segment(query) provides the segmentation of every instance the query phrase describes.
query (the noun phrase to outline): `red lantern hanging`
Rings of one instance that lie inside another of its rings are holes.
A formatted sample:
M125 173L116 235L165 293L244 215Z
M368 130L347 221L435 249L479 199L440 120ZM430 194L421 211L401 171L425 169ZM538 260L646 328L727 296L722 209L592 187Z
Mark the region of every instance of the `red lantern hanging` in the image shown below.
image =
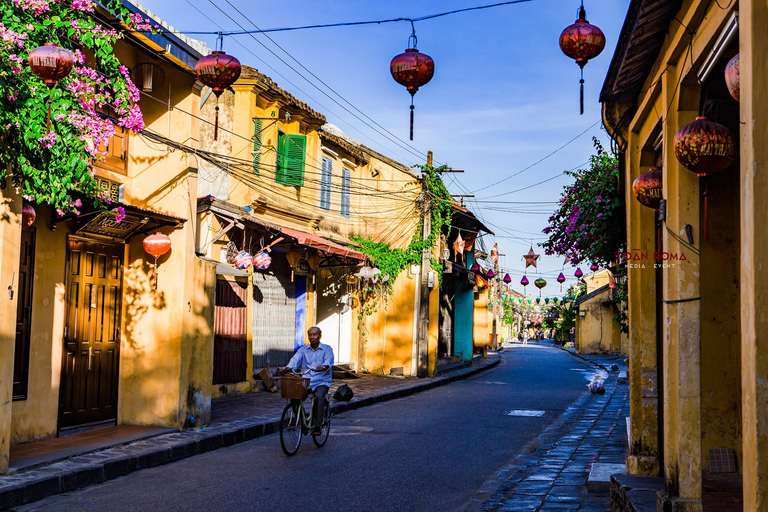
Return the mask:
M390 64L390 71L394 80L400 84L406 87L411 96L410 117L410 140L413 140L413 128L414 112L413 97L420 87L428 83L432 78L434 74L434 62L432 58L425 54L421 53L416 49L417 41L414 30L409 39L409 47L405 52L394 57Z
M725 70L725 80L729 91L736 101L740 101L740 55L738 54L727 63Z
M662 197L662 170L655 167L637 177L632 184L634 194L637 200L643 205L658 211Z
M50 88L54 87L59 81L69 75L74 65L74 55L68 50L60 47L55 43L49 42L30 51L28 61L31 71L37 76L43 80L46 85ZM48 106L47 129L50 132L50 102Z
M705 116L698 116L696 120L684 126L674 136L674 149L677 160L686 168L695 173L701 178L725 169L735 161L736 145L730 130L723 125L710 121ZM704 237L708 240L708 199L707 182L704 181Z
M580 113L583 114L584 110L584 88L583 69L588 61L596 57L601 53L605 46L605 37L602 31L597 27L588 23L586 19L586 13L582 2L578 15L578 18L574 24L564 29L560 36L559 42L561 49L565 55L574 59L579 66L581 71L580 86Z
M214 140L217 140L219 111L218 101L221 94L239 78L241 71L241 64L236 58L221 51L213 51L212 53L200 59L195 66L195 70L198 80L211 88L217 100L215 112Z
M154 256L154 274L155 290L157 287L157 261L159 257L167 253L171 247L171 239L166 235L158 232L158 233L146 237L143 241L143 247L146 252L152 256Z
M22 224L23 228L27 228L31 226L34 222L36 218L36 212L34 208L31 204L26 201L24 201L22 205L22 209L21 213L22 217Z
M580 279L581 278L583 277L583 273L581 269L579 268L578 267L574 274L576 278Z

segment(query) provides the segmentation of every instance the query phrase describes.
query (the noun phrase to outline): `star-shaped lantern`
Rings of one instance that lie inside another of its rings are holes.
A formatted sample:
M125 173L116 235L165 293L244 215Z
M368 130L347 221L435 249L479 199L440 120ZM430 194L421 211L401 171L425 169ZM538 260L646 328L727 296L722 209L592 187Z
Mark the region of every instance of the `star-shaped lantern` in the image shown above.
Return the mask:
M534 251L532 247L531 247L528 254L523 256L526 262L526 268L527 270L528 266L532 265L537 268L537 264L536 260L538 259L540 255L534 253Z
M492 262L494 265L498 263L499 255L498 248L498 244L494 244L493 248L491 250L490 254L490 258Z
M456 256L456 259L463 258L463 254L465 246L462 238L460 234L458 234L456 239L453 245L453 249Z

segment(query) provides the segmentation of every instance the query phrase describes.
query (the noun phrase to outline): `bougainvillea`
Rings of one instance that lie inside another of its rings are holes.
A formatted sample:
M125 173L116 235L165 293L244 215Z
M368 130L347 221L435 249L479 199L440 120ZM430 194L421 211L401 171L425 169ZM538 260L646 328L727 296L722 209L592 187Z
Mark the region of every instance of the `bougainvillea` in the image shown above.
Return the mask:
M574 265L587 260L602 266L608 266L615 258L616 253L621 252L626 244L625 209L623 196L619 191L619 178L618 161L615 155L605 152L597 139L592 139L596 149L596 155L591 156L588 168L566 173L575 177L574 183L565 187L558 204L557 211L548 219L549 225L542 231L550 237L542 244L547 255L555 255L569 256Z
M102 25L92 16L97 4L92 0L8 0L0 3L1 20L0 27L0 183L5 183L9 173L13 184L24 196L39 203L50 204L61 214L76 212L80 202L73 196L76 192L84 195L98 205L104 202L93 174L93 164L102 154L115 130L112 119L120 126L133 131L140 131L145 127L139 105L139 91L131 81L128 69L113 55L113 46L122 35L113 28ZM74 70L54 86L48 87L31 70L27 63L30 51L49 42L70 50L75 58ZM111 12L129 29L144 31L151 30L149 20L128 11L116 0L104 0L99 3Z

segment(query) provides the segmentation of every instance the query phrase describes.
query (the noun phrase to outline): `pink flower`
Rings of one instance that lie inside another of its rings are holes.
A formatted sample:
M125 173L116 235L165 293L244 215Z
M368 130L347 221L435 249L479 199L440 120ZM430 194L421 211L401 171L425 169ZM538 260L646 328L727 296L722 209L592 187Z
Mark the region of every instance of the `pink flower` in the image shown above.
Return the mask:
M118 223L125 219L126 216L124 208L121 206L119 206L112 211L116 213L116 217L115 222Z
M52 148L55 144L57 140L57 136L54 132L50 132L46 135L38 138L37 140L41 143L44 148L48 149Z

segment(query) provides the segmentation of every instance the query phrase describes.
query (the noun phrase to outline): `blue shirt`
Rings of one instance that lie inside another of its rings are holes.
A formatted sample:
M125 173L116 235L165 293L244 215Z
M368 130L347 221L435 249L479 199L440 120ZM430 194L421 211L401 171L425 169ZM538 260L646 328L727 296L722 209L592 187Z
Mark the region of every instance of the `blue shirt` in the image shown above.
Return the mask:
M332 367L334 363L334 357L332 348L328 345L320 343L317 349L312 349L311 345L304 345L296 352L287 365L295 371L300 368L303 371L321 366L327 366L326 370L322 372L318 372L310 371L305 377L310 377L310 388L313 392L318 385L324 385L330 387L332 382Z

